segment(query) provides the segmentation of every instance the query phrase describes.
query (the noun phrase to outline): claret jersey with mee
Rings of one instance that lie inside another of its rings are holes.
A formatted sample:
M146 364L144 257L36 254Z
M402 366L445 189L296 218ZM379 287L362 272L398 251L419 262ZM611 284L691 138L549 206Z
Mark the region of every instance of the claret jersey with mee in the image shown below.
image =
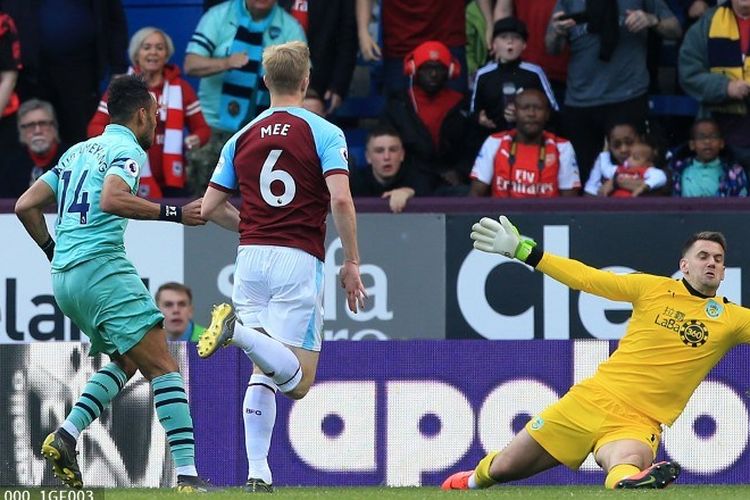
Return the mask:
M325 223L330 197L324 177L333 174L348 174L348 152L343 132L337 126L300 107L275 107L265 111L233 136L224 147L210 182L211 187L227 192L239 191L242 199L240 210L240 245L272 245L298 248L324 261Z
M731 348L742 343L750 343L750 309L734 304L722 296L706 297L695 290L685 281L659 276L637 273L621 275L596 269L574 260L545 253L536 269L574 289L585 291L611 300L631 302L633 306L632 316L617 349L608 360L601 363L595 375L581 382L582 386L593 385L609 392L639 411L664 424L671 425L682 412L694 391L712 369Z

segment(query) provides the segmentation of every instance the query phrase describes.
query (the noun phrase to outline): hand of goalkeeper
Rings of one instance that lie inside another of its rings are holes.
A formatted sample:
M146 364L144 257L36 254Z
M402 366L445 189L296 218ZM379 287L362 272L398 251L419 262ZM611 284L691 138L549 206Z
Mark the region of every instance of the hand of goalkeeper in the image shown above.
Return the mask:
M473 245L475 249L490 253L497 253L510 258L515 258L525 262L532 250L537 243L530 239L521 237L516 227L504 216L500 216L499 221L486 217L483 218L472 226L471 239L474 241Z

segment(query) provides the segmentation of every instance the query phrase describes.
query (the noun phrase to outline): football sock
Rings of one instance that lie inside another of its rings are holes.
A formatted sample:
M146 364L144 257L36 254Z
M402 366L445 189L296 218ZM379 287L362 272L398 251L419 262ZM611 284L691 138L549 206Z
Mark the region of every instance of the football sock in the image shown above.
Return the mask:
M614 489L618 482L628 477L639 473L640 469L634 465L630 464L619 464L612 467L607 474L605 481L605 487L608 489Z
M288 392L294 389L302 379L302 370L298 359L294 353L282 343L259 331L236 322L232 339L232 343L241 348L261 371L270 377L281 392Z
M268 484L272 484L272 476L267 460L276 414L276 387L272 379L265 375L259 374L254 374L250 377L243 404L243 413L245 429L245 441L248 464L248 478L262 479Z
M124 386L128 379L126 374L116 363L111 362L94 374L87 382L81 395L64 422L61 427L76 441L81 431L85 429L97 418Z
M492 451L485 456L477 465L473 474L469 479L469 487L472 489L481 489L489 487L495 484L496 482L490 475L490 466L492 461L499 452L497 451Z
M154 403L158 418L166 433L177 475L197 475L195 463L193 424L181 374L177 372L172 372L153 378L151 382L154 396Z

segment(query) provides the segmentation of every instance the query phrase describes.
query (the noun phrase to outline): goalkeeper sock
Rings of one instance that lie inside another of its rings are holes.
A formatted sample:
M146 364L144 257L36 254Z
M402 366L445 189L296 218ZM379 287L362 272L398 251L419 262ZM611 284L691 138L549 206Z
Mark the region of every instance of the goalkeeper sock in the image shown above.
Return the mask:
M612 467L607 474L605 481L605 487L608 489L614 489L618 482L628 477L639 473L640 469L634 465L630 464L619 464Z
M267 460L276 414L276 387L272 379L265 375L259 374L254 374L250 377L243 404L243 413L245 433L245 443L248 462L248 479L254 478L262 480L268 484L272 484L272 475Z
M493 460L499 453L498 451L493 451L486 455L477 465L473 474L469 479L469 487L472 489L480 489L487 488L495 484L496 482L490 475L490 467Z
M177 475L185 475L196 476L193 424L181 374L177 372L172 372L153 378L151 382L154 396L154 404L158 418L166 433Z
M271 378L280 391L285 393L294 389L302 379L302 370L298 359L294 353L282 343L255 329L243 325L237 322L234 328L232 343L240 347L260 370Z
M94 374L87 382L81 395L64 422L61 427L76 441L82 431L87 428L101 413L124 386L128 379L126 374L116 363L111 362Z

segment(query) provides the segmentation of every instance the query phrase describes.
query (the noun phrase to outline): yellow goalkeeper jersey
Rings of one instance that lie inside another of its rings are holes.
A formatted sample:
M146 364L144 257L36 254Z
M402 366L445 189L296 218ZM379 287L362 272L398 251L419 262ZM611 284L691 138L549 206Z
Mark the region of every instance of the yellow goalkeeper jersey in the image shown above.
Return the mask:
M600 364L596 374L579 385L599 386L643 413L664 424L671 425L683 410L694 391L728 350L740 343L750 343L750 309L734 304L721 296L706 297L691 288L686 282L665 277L637 273L620 275L590 267L578 261L544 253L536 269L576 290L580 290L615 301L632 302L633 312L626 331L616 350L609 359Z

